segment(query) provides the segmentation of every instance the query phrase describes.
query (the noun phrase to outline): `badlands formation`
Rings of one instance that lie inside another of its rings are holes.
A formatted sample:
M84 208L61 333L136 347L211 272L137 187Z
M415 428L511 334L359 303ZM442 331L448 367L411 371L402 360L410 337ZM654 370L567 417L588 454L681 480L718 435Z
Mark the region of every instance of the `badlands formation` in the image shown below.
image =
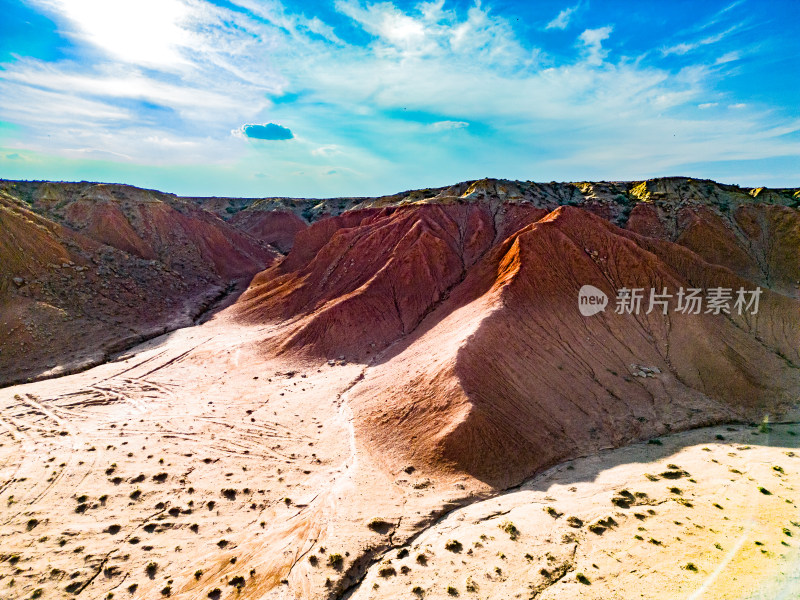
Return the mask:
M186 198L122 185L0 181L0 440L0 598L617 598L778 598L798 593L800 458L795 427L800 381L800 190L743 188L685 177L644 181L556 184L484 180L375 198L301 199ZM681 312L674 307L680 288L760 290L758 310ZM616 311L619 289L668 290L673 304L662 310ZM587 284L610 298L605 310L589 317L579 312L578 293Z

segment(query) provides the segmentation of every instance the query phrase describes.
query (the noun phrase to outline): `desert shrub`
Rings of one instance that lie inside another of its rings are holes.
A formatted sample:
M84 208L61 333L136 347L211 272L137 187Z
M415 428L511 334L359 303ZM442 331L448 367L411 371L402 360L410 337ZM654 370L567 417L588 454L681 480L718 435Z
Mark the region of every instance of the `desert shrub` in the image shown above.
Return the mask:
M384 534L388 533L393 527L393 524L380 518L375 518L371 519L367 526L368 528L377 533Z
M328 565L336 569L338 569L342 567L344 560L343 556L338 553L333 553L328 556Z
M394 567L388 564L384 564L379 568L378 573L379 577L387 578L396 575L396 571Z
M511 540L515 540L520 536L520 532L516 526L510 521L506 521L500 525L501 529L508 534Z

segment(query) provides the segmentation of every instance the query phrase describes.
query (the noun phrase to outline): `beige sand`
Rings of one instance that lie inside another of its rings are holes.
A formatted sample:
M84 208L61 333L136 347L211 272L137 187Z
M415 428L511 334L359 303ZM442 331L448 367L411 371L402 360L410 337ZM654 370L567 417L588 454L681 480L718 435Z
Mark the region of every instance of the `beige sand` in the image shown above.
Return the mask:
M353 599L474 597L483 598L712 599L797 597L800 587L798 543L800 539L800 455L796 454L798 428L779 424L764 434L753 428L708 428L662 438L663 445L641 444L566 463L533 479L516 490L453 512L408 545L390 553L370 571Z

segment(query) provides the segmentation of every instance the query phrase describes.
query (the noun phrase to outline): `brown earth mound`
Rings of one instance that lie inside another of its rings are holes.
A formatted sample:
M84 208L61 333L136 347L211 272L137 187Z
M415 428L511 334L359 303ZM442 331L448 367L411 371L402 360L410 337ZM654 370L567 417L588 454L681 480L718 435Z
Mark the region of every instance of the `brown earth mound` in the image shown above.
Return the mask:
M670 431L730 420L756 420L797 403L800 386L800 327L799 302L765 290L757 315L686 315L674 312L632 315L615 313L612 308L588 318L578 312L578 290L585 284L595 285L613 300L620 287L667 289L717 286L752 289L752 285L724 269L709 265L680 246L631 235L579 209L564 208L521 230L496 249L430 317L417 334L392 349L391 358L369 370L364 382L352 390L363 436L397 469L407 464L437 469L445 465L502 488L518 482L537 471L568 458Z
M102 360L106 355L145 338L187 324L238 281L245 280L272 262L277 253L207 212L164 195L130 187L83 184L16 184L10 181L0 186L0 367L0 384L68 371Z

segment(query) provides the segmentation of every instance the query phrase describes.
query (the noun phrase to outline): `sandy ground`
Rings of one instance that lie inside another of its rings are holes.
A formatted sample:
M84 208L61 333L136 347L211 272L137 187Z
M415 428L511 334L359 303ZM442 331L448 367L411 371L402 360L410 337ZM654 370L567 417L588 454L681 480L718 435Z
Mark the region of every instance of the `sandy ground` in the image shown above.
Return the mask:
M371 560L437 518L448 501L465 497L464 485L442 489L405 474L388 474L358 447L346 393L363 376L364 366L343 362L312 364L263 359L258 343L272 332L263 327L240 327L227 320L224 313L206 323L151 340L114 361L75 375L0 389L0 599L39 597L125 598L334 597L356 583Z
M292 561L253 550L305 508L321 490L330 488L353 451L349 422L335 396L358 374L359 366L320 366L312 371L285 372L266 363L247 364L241 348L249 336L256 339L265 333L256 329L236 330L213 323L182 330L147 343L126 358L73 376L0 390L0 598L23 598L43 589L42 597L59 597L80 593L82 597L159 597L162 590L176 596L189 585L195 598L217 574L230 578L264 570L266 577ZM294 537L314 537L313 528L305 528ZM233 371L247 371L247 377L228 377Z
M353 599L471 597L475 598L608 599L757 599L796 598L800 593L800 456L796 452L800 427L774 424L768 430L742 426L707 428L661 438L658 443L640 444L565 463L539 476L512 492L456 510L372 567Z
M483 598L665 598L740 598L747 589L753 598L778 598L778 592L757 596L766 580L780 586L794 564L800 533L799 460L789 426L775 426L769 434L745 427L709 429L662 438L662 445L643 444L563 464L515 490L489 500L475 501L486 489L465 478L427 479L416 472L391 471L363 449L355 434L347 397L366 372L362 364L298 364L285 359L264 360L258 345L271 330L232 324L222 312L208 322L154 339L112 362L75 375L0 389L0 598L93 598L398 598L468 596ZM589 529L606 519L602 534Z

